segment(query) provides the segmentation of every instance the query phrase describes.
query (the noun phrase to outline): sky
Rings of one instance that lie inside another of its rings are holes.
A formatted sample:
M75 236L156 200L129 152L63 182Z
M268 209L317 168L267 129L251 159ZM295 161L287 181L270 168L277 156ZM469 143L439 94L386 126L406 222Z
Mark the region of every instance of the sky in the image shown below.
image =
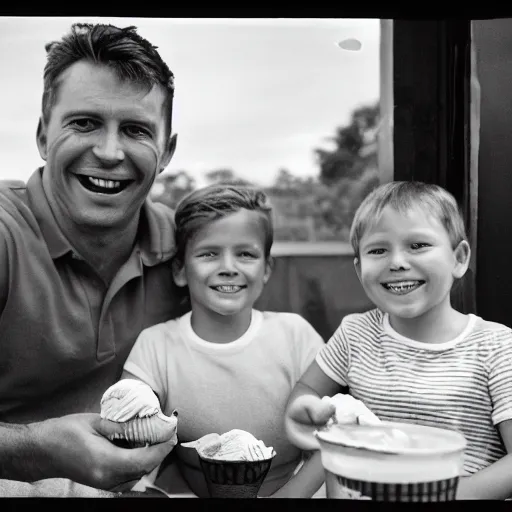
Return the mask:
M0 17L0 67L2 71L0 105L4 120L0 128L1 179L19 179L26 181L36 168L44 164L37 151L35 136L41 105L43 71L46 60L45 44L64 35L73 22L100 22L123 26L136 25L141 35L154 44L175 75L175 92L173 129L179 136L175 155L164 173L186 170L201 186L206 172L219 169L231 169L238 175L264 185L271 184L280 168L301 176L318 175L313 148L331 148L329 141L336 128L349 122L352 111L359 106L374 104L379 98L379 61L380 25L378 19L179 19L60 17L50 18ZM342 50L336 43L354 37L363 44L359 51Z

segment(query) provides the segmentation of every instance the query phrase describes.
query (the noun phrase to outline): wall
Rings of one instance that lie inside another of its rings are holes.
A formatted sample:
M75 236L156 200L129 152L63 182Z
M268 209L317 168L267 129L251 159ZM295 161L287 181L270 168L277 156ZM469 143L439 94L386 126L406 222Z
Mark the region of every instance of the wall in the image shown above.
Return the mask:
M481 94L480 115L480 140L478 166L478 218L476 288L478 314L484 318L512 326L512 275L511 271L512 209L512 19L473 20L473 34L476 53L476 62Z
M259 310L288 311L299 313L310 322L326 341L338 327L343 317L349 313L365 311L373 307L371 302L367 299L354 269L352 252L346 244L314 243L302 244L276 244L273 251L275 262L273 274L256 306Z

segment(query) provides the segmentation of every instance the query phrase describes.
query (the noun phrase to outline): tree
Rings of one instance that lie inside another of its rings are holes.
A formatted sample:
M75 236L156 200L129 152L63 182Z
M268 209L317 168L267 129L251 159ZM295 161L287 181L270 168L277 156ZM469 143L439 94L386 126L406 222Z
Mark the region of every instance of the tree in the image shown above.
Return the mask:
M160 174L155 181L151 196L154 201L163 203L175 209L178 203L184 196L193 191L196 187L196 182L186 171L182 170L175 173L168 173Z
M352 113L350 124L344 127L337 127L335 136L328 139L333 142L335 146L333 150L318 148L314 149L320 169L320 181L328 186L346 178L357 178L365 169L364 157L359 153L368 141L368 136L372 136L378 122L379 114L379 104L371 106L360 107Z
M233 170L229 169L219 169L217 170L210 171L205 174L207 181L211 184L227 184L248 186L252 186L254 184L247 180L236 175Z

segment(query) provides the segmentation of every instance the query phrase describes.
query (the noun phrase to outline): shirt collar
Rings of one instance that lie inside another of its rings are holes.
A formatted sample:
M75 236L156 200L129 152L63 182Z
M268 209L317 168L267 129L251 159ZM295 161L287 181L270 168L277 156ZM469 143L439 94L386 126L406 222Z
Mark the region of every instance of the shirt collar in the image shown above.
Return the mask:
M154 203L148 198L142 208L141 217L136 248L140 251L142 263L147 266L152 266L170 259L175 253L174 227L173 212L170 208L160 203ZM30 207L35 216L52 259L56 259L70 252L75 253L74 248L60 229L43 187L42 178L43 168L38 168L27 181L27 191Z

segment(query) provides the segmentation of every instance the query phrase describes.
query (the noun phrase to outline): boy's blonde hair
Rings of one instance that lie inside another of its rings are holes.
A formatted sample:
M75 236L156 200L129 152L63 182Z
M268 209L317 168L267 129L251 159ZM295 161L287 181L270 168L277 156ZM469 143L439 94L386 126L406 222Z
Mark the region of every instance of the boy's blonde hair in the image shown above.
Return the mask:
M351 226L350 239L356 257L359 258L359 247L361 239L369 228L376 223L385 207L389 206L399 213L406 213L414 208L420 208L430 215L434 216L446 228L453 250L462 240L467 240L464 223L459 207L455 199L448 191L437 185L414 181L394 181L380 186L373 190L362 202L356 212Z

